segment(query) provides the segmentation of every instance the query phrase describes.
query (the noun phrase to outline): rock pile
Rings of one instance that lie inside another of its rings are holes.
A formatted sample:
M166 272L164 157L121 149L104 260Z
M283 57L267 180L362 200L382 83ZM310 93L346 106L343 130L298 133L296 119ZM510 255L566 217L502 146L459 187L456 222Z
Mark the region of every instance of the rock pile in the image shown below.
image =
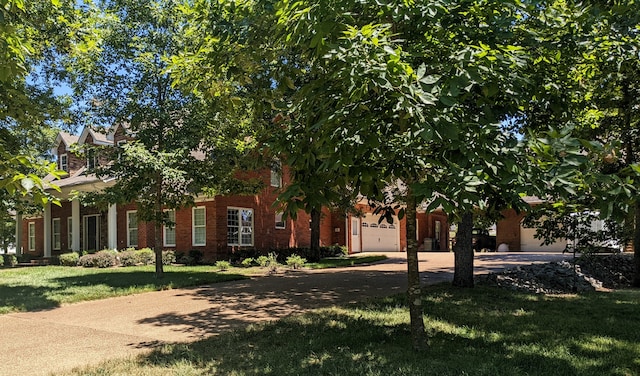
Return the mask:
M628 255L593 255L595 256L577 258L575 263L565 261L525 266L477 277L477 283L484 285L490 285L522 291L544 294L553 294L572 293L590 291L603 287L614 288L629 286L633 273L632 257Z

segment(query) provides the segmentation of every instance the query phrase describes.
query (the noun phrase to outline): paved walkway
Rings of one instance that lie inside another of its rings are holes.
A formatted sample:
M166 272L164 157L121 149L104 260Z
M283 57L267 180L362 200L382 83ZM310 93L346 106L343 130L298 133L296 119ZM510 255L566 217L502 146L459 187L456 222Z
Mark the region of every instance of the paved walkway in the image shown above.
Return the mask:
M229 282L194 288L162 291L75 304L38 312L8 314L0 316L0 347L5 355L0 366L0 375L44 375L116 357L134 356L165 342L183 342L194 341L254 322L270 320L316 308L349 303L406 291L406 258L404 253L388 253L389 259L375 265L316 271L291 272L281 275ZM476 274L511 266L556 260L565 257L559 254L509 253L484 253L475 255ZM424 284L430 284L452 280L453 253L420 253L420 267Z

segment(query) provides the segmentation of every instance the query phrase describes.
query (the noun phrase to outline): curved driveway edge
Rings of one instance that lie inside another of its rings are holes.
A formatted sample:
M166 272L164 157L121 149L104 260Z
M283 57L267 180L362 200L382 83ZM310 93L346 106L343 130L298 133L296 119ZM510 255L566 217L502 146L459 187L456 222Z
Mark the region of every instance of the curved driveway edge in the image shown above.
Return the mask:
M387 253L389 259L372 265L335 269L295 272L191 288L161 291L74 304L45 311L0 315L0 345L5 355L0 370L0 375L45 375L118 357L134 356L166 342L190 342L256 322L272 320L317 308L350 303L404 292L406 288L406 257L404 253ZM477 274L519 265L556 260L570 257L566 255L543 253L481 253L475 255L475 270ZM451 281L453 270L453 253L434 253L419 253L421 276L425 284Z

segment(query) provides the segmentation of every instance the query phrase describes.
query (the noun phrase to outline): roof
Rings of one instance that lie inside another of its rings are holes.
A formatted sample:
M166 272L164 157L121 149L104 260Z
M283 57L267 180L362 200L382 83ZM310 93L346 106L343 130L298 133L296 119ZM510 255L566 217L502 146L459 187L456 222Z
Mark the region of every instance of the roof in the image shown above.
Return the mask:
M70 146L78 142L79 138L78 136L72 135L66 132L62 131L60 131L56 139L55 144L57 150L58 145L59 146L61 142L63 142L65 146L65 150L69 151L70 150ZM52 154L55 154L55 150L54 153Z
M113 145L113 134L111 131L102 133L104 132L94 130L89 127L85 127L82 132L78 140L78 143L83 144L86 142L86 138L91 135L95 144L100 145Z
M66 187L74 186L101 181L93 174L85 174L86 170L86 167L82 167L73 174L61 179L57 180L51 175L47 175L44 179L45 182L50 183L61 188Z

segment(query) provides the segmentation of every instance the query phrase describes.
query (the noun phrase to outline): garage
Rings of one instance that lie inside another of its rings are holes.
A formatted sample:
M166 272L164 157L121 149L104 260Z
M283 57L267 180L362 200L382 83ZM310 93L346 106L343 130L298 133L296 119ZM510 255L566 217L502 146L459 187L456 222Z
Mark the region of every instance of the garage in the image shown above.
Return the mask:
M366 214L362 219L361 225L362 231L362 250L366 252L395 251L399 251L400 236L399 225L399 220L395 215L393 218L393 224L390 224L383 220L381 223L378 223L380 216L371 214Z
M527 228L522 226L520 231L521 241L521 251L528 252L562 252L565 248L566 244L566 240L562 239L558 239L558 241L549 245L540 246L543 240L534 238L536 232L536 228Z

